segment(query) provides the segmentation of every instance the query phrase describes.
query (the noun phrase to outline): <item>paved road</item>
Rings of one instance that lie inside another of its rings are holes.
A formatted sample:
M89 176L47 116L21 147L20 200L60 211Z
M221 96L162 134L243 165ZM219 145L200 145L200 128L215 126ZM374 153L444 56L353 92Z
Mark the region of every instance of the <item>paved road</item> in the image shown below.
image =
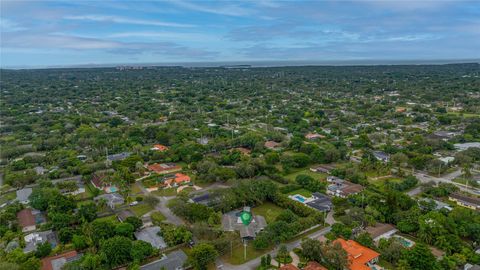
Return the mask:
M216 260L216 264L220 269L227 270L248 270L255 269L259 266L261 261L261 257L257 258L249 261L243 264L239 265L232 265L224 262L220 258ZM309 238L314 239L318 239L319 237L324 235L331 231L331 226L325 228L308 235ZM287 249L290 251L297 247L301 246L302 239L300 239L286 244ZM274 258L278 250L278 247L273 250L274 251L269 252Z
M448 183L456 185L460 190L473 194L479 195L480 191L477 189L470 187L472 186L466 187L465 185L451 181L454 179L462 175L462 174L461 170L457 170L453 172L440 177L436 177L430 176L426 173L421 171L415 172L414 174L420 182L424 183L433 182L431 181L438 183Z
M167 197L163 196L158 196L146 190L140 182L137 182L136 185L141 189L143 194L148 195L152 195L156 197L159 201L159 203L155 206L155 210L159 211L160 212L165 216L167 224L168 223L170 223L176 225L183 225L185 224L183 220L177 216L173 214L173 213L167 206L168 202L173 199L175 198L175 196L171 196Z

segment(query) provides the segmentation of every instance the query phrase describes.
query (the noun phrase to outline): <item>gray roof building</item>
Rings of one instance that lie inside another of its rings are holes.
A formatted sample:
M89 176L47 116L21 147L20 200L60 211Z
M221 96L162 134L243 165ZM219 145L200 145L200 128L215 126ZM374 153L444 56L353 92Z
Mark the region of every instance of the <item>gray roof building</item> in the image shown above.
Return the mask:
M314 200L306 203L308 206L322 212L331 210L333 206L331 199L327 196L318 192L316 192L312 194Z
M149 243L154 247L158 249L162 249L167 247L167 245L162 237L157 234L161 231L161 230L159 226L156 226L152 227L148 227L134 233L137 240L141 240Z
M30 196L32 192L32 188L25 188L16 191L16 197L19 202L23 204L28 204L29 202L29 196Z
M242 211L241 210L237 210L224 214L222 217L222 226L225 231L239 231L242 238L249 239L253 239L261 231L265 228L267 224L265 218L262 216L256 215L252 215L252 221L247 225L243 224L242 219L241 221L240 215Z
M24 249L23 250L24 253L28 253L36 250L38 245L43 243L48 242L51 244L52 248L56 246L57 245L57 241L55 233L51 230L47 230L49 231L36 232L29 234L24 237L25 243L26 244Z
M102 199L105 199L107 204L110 208L114 209L116 205L119 205L124 204L125 200L124 199L120 194L116 193L109 193L107 194L103 194L98 196L94 198L94 201L98 202L99 201Z
M180 270L185 269L184 266L186 264L187 260L187 256L182 250L178 250L173 252L172 252L167 255L165 255L160 259L158 260L142 266L139 268L142 270L158 270L164 268L167 270Z

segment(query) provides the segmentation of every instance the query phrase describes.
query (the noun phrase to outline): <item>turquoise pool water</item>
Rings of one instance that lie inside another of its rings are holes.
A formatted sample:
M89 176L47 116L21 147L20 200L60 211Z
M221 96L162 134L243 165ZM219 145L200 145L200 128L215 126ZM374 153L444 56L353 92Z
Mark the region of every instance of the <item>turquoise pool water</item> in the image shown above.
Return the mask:
M304 203L306 199L302 196L298 195L294 196L294 198L298 201L302 203Z
M111 187L109 188L110 192L116 192L117 190L117 188L115 187Z

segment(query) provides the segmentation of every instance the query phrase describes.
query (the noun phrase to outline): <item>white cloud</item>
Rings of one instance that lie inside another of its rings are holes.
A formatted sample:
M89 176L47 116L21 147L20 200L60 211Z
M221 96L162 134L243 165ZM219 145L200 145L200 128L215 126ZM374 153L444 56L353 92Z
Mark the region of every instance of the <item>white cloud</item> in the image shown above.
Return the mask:
M0 18L0 28L2 32L13 32L25 30L28 28L23 27L16 23L8 19L2 18Z
M176 40L189 41L195 41L199 42L208 41L219 40L220 38L211 35L198 33L191 33L169 32L159 32L141 31L136 32L126 32L114 33L107 36L113 38L121 38L138 37L156 39Z
M254 12L254 10L245 8L239 6L233 5L222 5L227 2L219 2L216 7L211 7L204 4L207 2L201 2L193 3L195 2L184 1L179 0L170 2L180 7L181 7L195 11L220 15L235 16L243 16L252 15Z
M157 26L176 27L195 27L195 25L189 24L185 24L169 22L154 20L134 19L130 18L116 16L100 15L78 15L76 16L65 16L64 19L73 20L91 21L102 22L109 22L126 24L145 25Z

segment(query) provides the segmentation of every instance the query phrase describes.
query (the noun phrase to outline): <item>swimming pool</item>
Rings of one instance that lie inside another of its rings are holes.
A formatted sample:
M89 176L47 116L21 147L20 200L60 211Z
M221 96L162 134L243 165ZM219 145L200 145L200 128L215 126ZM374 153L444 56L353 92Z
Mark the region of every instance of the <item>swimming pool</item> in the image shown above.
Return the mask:
M300 195L295 195L293 198L298 201L302 203L304 203L306 200L306 198Z
M117 190L117 188L113 186L111 187L109 187L107 192L110 193L116 192Z
M399 241L404 247L409 248L413 246L414 244L414 242L401 236L397 235L393 236L399 240Z

